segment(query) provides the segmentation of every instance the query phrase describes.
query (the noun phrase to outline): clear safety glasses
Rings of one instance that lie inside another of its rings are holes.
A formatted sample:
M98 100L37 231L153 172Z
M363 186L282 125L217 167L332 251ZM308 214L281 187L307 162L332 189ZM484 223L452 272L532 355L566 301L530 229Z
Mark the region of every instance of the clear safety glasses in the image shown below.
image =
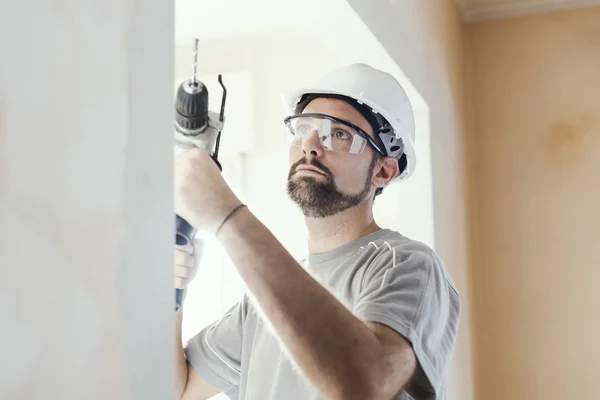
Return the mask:
M290 116L284 119L285 127L285 141L288 146L301 146L303 141L311 136L315 131L320 141L322 147L327 150L355 154L359 154L363 152L368 142L379 154L386 156L382 150L369 135L360 128L346 121L323 114L308 113Z

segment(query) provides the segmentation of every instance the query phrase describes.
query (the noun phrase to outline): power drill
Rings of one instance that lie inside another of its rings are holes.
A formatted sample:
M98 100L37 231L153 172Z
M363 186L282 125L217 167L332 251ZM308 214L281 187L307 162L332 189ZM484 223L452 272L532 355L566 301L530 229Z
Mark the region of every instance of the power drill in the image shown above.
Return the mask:
M224 123L224 111L227 91L222 81L222 76L218 74L218 81L223 91L220 113L215 113L209 110L209 94L205 85L197 79L198 39L194 39L194 57L192 78L181 83L177 90L175 101L175 142L180 149L189 150L195 147L201 148L208 152L222 171L222 167L218 160L218 155L221 133ZM176 227L175 244L184 245L192 243L196 232L195 228L182 218L176 215ZM181 307L183 298L183 289L175 289L176 311Z

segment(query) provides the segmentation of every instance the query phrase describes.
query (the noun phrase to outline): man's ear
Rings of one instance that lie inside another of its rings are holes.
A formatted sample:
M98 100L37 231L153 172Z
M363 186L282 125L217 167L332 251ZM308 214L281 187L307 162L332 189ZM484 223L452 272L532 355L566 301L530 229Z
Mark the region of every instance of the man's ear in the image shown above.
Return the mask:
M398 161L392 157L385 157L380 161L378 163L379 167L375 170L377 171L373 178L372 182L375 187L380 188L384 187L398 175L399 171Z

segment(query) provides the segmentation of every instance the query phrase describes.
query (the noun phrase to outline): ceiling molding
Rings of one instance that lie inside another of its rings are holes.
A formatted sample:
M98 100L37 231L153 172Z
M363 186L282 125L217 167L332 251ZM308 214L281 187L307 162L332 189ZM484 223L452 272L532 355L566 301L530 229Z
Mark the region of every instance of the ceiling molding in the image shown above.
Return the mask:
M481 5L463 6L462 10L463 17L466 22L474 22L515 17L527 15L551 12L577 8L596 6L600 6L600 0L525 0L521 2L479 6Z

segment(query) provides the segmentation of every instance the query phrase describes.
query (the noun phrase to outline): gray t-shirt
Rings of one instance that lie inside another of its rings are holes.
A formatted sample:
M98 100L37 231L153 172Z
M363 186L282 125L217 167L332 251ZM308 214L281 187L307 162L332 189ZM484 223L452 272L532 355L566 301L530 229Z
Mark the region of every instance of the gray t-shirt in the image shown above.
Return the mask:
M440 259L434 251L422 243L411 240L392 230L383 229L328 252L311 255L302 263L307 270L356 316L364 321L381 323L396 331L411 343L419 363L417 372L409 384L394 400L440 400L445 398L448 365L455 343L460 312L460 301L458 293ZM192 366L203 379L235 400L319 400L323 398L290 359L270 328L246 295L217 321L205 328L190 340L186 348L186 356Z

